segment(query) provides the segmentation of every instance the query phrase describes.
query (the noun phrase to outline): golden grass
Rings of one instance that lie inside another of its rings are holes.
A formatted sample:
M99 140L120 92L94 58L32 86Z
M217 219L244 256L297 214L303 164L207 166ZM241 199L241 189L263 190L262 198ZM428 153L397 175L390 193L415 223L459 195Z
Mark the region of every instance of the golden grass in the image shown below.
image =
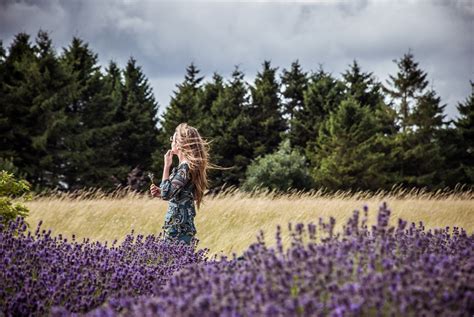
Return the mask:
M199 248L210 248L210 255L230 255L234 252L240 254L252 243L256 241L256 236L261 228L265 234L265 241L270 245L275 245L275 233L277 224L282 225L282 237L285 245L289 245L288 222L317 223L320 216L327 222L329 216L336 218L336 231L340 230L355 209L362 211L363 204L367 204L369 208L369 225L374 224L379 206L385 201L392 212L390 224L395 225L398 218L417 223L422 220L426 228L462 227L471 235L474 230L474 193L470 191L439 191L431 194L422 190L408 192L400 189L389 192L380 191L374 194L363 192L354 193L340 192L333 194L326 194L322 191L305 193L294 191L283 194L270 191L260 191L252 194L240 192L237 188L231 188L214 197L207 197L197 214L195 221L198 232ZM132 229L141 234L159 234L167 208L167 201L133 193L118 193L107 195L96 191L71 194L58 194L46 196L37 196L31 201L24 204L31 210L27 220L32 228L36 228L38 221L43 220L42 229L51 229L54 235L60 233L69 238L73 233L81 240L86 236L92 240L109 241L116 239L120 242Z

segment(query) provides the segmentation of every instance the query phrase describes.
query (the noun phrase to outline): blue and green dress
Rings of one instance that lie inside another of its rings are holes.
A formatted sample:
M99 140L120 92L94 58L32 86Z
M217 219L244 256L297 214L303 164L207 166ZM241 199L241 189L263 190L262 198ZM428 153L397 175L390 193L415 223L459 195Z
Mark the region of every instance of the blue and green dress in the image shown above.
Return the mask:
M196 214L194 202L194 190L195 186L191 180L190 168L187 162L184 162L173 168L169 178L160 182L161 198L169 201L168 209L165 218L163 229L164 238L169 241L183 241L189 245L197 232L194 223L194 218Z

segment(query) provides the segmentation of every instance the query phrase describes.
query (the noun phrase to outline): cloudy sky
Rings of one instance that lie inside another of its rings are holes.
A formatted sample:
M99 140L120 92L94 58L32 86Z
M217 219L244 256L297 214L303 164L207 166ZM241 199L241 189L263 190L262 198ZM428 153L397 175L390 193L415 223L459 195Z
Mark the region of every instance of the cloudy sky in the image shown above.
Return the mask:
M69 44L73 36L82 37L99 56L100 65L106 66L113 59L123 68L130 55L136 59L150 82L162 113L169 102L176 84L182 82L186 67L193 61L207 81L215 71L228 79L235 65L245 72L247 82L251 83L265 60L270 60L281 71L298 58L305 71L316 71L320 65L339 79L355 58L364 71L372 72L382 83L398 70L393 59L398 59L410 49L436 91L447 105L446 112L449 119L457 116L456 105L458 101L464 101L470 93L469 80L474 80L474 6L471 0L448 1L432 0L328 1L179 1L125 1L99 0L83 1L61 0L39 1L12 1L0 0L0 37L7 48L17 33L26 32L34 38L40 28L49 32L58 53Z

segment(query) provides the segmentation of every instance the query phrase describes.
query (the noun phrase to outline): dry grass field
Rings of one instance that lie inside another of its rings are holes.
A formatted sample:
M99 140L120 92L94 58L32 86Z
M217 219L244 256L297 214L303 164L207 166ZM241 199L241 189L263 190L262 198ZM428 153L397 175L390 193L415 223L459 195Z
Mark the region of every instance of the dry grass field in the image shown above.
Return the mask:
M287 245L290 240L288 232L288 222L317 223L320 216L326 221L332 216L336 219L336 231L340 230L355 209L361 210L365 203L369 208L369 225L375 224L378 207L385 201L392 212L390 224L396 225L398 218L417 223L422 220L426 229L453 226L462 227L471 235L474 231L474 193L470 191L441 191L434 193L398 190L373 194L362 192L352 194L342 192L330 195L319 192L302 193L295 191L284 194L267 191L251 194L241 192L232 188L214 197L206 197L195 219L200 248L209 248L211 254L231 256L233 252L240 254L254 241L260 229L264 231L266 244L274 246L277 223L282 226L283 243ZM150 196L131 193L124 194L106 195L96 192L85 192L72 195L60 195L38 196L27 202L26 206L31 210L27 220L32 228L36 228L38 221L43 220L42 229L52 229L53 236L60 233L68 238L73 234L79 239L87 237L94 241L121 241L133 228L138 235L159 234L167 208L167 202Z

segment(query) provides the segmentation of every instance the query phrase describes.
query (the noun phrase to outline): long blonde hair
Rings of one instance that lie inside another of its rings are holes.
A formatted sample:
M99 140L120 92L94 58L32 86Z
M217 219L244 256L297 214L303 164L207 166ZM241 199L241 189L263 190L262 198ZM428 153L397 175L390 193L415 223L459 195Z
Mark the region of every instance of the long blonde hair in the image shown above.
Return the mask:
M221 169L220 166L210 163L209 147L210 143L206 139L202 138L197 129L185 123L181 123L175 128L177 146L189 164L190 169L191 179L194 185L194 198L196 201L197 207L199 210L205 192L208 187L207 169Z

